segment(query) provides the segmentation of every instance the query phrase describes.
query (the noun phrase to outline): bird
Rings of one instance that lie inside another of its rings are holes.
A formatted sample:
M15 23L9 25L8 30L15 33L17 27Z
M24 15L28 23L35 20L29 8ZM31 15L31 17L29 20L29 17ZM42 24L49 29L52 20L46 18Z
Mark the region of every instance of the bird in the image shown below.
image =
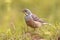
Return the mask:
M29 9L25 8L23 11L25 15L25 20L26 24L32 28L35 28L33 29L41 27L43 25L48 24L48 23L43 20L36 15L32 13ZM50 25L51 24L49 24L49 25Z

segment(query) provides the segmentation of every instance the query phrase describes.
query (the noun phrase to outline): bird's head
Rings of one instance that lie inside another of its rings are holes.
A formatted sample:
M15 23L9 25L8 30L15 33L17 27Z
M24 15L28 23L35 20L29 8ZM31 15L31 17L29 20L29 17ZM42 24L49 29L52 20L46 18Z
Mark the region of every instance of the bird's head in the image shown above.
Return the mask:
M26 14L24 15L31 15L32 14L30 10L29 9L25 9L22 11Z

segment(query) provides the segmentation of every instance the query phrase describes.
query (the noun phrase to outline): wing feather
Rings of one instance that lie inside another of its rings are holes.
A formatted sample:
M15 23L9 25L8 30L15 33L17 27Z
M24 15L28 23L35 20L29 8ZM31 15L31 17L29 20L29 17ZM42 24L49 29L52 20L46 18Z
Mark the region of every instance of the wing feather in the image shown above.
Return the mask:
M31 15L34 21L39 21L37 22L45 23L42 19L33 14Z

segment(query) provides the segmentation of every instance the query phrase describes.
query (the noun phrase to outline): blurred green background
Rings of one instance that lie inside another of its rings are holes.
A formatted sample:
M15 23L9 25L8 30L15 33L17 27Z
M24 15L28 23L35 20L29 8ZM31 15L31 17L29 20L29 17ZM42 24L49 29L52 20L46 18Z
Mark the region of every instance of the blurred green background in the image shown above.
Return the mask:
M60 26L60 0L0 0L0 35L1 37L0 38L1 40L10 40L12 36L13 37L13 34L14 34L14 37L16 37L16 40L18 40L19 38L18 37L19 34L21 36L24 31L24 28L26 30L26 24L24 19L24 17L25 16L24 13L21 11L26 8L30 9L32 11L32 13L36 14L38 17L41 17L42 19L46 20L48 23L51 23L53 25L50 27L50 26L47 26L42 28L43 31L43 33L40 34L50 40L49 38L51 38L52 37L52 39L51 40L56 40L57 36L60 35L59 33L60 33L59 31L60 31L60 27L59 27ZM46 31L50 32L50 34L47 36L44 33L45 33ZM20 40L23 40L20 38ZM48 28L46 29L46 27ZM50 37L48 38L48 37ZM49 31L48 31L49 30ZM44 34L44 35L43 35ZM51 35L50 34L51 34ZM49 36L50 35L50 36ZM56 38L55 38L56 37ZM9 38L9 39L8 39Z

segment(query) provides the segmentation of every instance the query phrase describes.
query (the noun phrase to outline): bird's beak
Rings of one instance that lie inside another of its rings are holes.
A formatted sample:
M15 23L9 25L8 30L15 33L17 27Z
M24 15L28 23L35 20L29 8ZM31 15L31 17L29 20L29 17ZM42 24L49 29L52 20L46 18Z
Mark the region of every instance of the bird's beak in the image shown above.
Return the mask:
M23 9L23 13L26 15L29 15L24 11Z
M26 13L25 11L25 15L29 15Z

